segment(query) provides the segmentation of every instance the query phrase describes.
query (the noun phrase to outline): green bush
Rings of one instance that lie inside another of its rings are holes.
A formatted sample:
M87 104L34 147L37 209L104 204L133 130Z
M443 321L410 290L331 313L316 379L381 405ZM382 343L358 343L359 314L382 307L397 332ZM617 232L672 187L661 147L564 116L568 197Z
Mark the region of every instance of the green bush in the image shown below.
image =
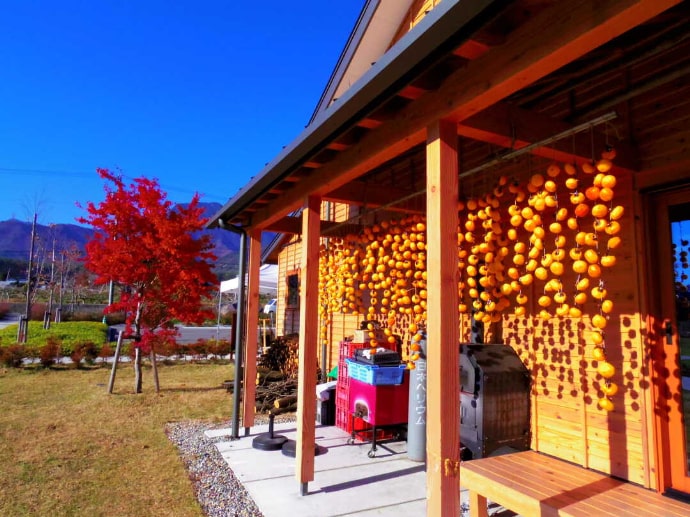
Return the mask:
M63 322L56 324L54 322L48 330L43 328L42 322L38 322L30 321L28 333L28 348L39 348L46 343L49 336L54 336L62 343L62 347L66 347L67 355L69 355L77 343L90 341L100 345L106 342L107 338L107 326L101 323L91 322ZM17 329L17 325L10 325L4 329L0 329L0 342L10 343L16 341Z

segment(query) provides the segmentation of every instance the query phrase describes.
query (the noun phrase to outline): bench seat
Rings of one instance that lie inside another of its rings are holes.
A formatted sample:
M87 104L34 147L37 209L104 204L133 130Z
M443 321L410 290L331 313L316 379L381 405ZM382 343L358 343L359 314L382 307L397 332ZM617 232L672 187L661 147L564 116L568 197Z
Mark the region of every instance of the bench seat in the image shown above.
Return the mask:
M558 516L581 517L612 517L631 516L690 517L690 505L664 496L648 489L532 451L528 451L462 462L460 470L460 486L470 492L470 516L475 517L487 517L487 499L525 517L545 517Z

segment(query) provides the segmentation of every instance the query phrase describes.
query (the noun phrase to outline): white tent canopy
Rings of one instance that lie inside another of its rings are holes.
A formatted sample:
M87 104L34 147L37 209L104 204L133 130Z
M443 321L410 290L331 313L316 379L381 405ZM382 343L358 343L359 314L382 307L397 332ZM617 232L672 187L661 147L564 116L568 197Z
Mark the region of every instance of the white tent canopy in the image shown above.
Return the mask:
M277 294L278 276L278 266L271 264L263 264L260 268L259 292L263 294ZM236 277L229 280L221 281L220 288L221 293L232 292L238 291L239 277ZM245 275L245 286L247 282L247 278Z

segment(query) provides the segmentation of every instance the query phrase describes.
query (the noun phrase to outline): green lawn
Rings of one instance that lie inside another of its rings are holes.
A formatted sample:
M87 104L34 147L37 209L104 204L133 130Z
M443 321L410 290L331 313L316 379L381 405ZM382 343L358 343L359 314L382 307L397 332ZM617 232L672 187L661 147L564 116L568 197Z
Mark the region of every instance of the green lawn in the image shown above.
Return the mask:
M159 366L162 392L158 395L153 391L150 371L146 370L143 394L133 395L133 375L131 365L121 366L118 371L114 395L106 394L110 369L24 370L0 369L0 487L0 515L141 516L202 516L190 482L176 449L165 436L164 427L167 422L194 419L206 419L218 422L229 418L232 404L229 394L219 387L222 381L233 377L232 365L203 364Z

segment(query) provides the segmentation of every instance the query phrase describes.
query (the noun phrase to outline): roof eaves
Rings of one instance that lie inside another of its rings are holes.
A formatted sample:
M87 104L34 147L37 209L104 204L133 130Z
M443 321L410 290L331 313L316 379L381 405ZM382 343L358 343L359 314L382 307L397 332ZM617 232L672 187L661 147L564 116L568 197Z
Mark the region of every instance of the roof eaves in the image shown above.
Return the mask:
M310 124L312 123L319 112L326 108L330 102L339 83L355 53L364 33L366 30L381 0L367 0L343 49L339 57L334 69L310 119Z
M385 54L336 102L318 114L316 118L257 175L219 210L207 224L208 228L217 227L219 219L233 219L264 193L293 171L302 162L325 146L342 131L371 111L381 102L392 95L438 57L450 51L466 39L504 3L497 0L486 0L471 2L460 0L445 0L430 12L425 18L403 37Z

